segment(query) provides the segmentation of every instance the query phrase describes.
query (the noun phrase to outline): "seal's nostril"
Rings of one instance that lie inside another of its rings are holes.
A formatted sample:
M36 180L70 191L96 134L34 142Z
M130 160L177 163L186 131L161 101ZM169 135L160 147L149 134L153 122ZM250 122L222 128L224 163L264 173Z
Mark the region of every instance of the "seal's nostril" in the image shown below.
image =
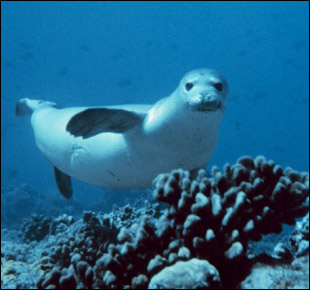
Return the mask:
M214 83L213 85L218 91L222 91L223 87L223 83L219 82L218 83Z

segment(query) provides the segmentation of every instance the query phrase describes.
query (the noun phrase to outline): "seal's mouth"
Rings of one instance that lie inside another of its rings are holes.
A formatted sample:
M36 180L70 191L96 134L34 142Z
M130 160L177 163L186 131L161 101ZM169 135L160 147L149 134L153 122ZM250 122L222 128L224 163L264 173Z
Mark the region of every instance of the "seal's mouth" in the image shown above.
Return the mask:
M209 112L215 112L213 111L223 110L224 108L221 97L217 94L211 93L201 93L191 98L188 102L189 107L194 111Z
M211 105L211 106L208 104L203 104L199 106L195 109L196 111L207 112L212 112L220 110L223 110L224 108L222 104L223 103L220 103L216 106Z

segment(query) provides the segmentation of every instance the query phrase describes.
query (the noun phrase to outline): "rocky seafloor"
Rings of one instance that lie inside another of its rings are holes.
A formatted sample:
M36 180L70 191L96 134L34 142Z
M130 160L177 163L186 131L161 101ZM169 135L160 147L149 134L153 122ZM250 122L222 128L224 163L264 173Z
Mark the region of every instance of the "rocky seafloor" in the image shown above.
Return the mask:
M80 219L75 213L83 210L78 206L71 210L72 214L59 214L56 210L57 217L46 216L42 213L32 214L30 210L20 227L15 229L10 224L10 215L17 211L11 198L20 190L20 196L29 197L33 192L25 187L2 190L2 207L7 202L9 208L1 214L2 227L1 232L1 289L168 289L172 288L187 289L309 289L309 172L296 172L290 168L283 169L272 161L268 161L261 155L254 159L242 156L233 166L225 165L222 171L213 166L211 177L202 168L194 178L188 171L178 169L166 174L159 175L154 181L153 198L143 201L142 206L114 206L111 213L84 211Z

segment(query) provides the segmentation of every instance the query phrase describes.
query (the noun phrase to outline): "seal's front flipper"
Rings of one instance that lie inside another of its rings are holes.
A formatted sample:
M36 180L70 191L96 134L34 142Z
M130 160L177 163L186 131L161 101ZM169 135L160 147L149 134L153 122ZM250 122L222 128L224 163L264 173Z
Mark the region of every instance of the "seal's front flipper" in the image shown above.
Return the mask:
M73 194L72 188L71 177L68 175L67 175L55 167L54 168L55 175L57 186L59 190L65 198L70 199L72 196L72 192Z
M87 109L73 116L68 123L66 129L70 133L75 136L81 136L84 138L88 138L100 133L107 132L119 133L123 133L127 131L137 125L142 123L146 115L147 114L137 113L121 109L97 108L90 108L92 109Z

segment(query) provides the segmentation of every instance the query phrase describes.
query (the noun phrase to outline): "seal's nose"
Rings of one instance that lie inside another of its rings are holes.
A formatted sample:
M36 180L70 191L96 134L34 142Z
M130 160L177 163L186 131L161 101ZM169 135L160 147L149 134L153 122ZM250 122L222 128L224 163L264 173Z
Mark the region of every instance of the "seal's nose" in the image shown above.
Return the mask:
M210 104L215 102L219 102L220 101L220 97L219 96L216 92L212 93L208 92L209 93L202 93L201 96L201 101L204 103L208 103Z
M214 93L213 93L207 92L209 93L202 93L201 96L201 107L205 110L214 110L218 109L221 105L221 99L218 94Z

